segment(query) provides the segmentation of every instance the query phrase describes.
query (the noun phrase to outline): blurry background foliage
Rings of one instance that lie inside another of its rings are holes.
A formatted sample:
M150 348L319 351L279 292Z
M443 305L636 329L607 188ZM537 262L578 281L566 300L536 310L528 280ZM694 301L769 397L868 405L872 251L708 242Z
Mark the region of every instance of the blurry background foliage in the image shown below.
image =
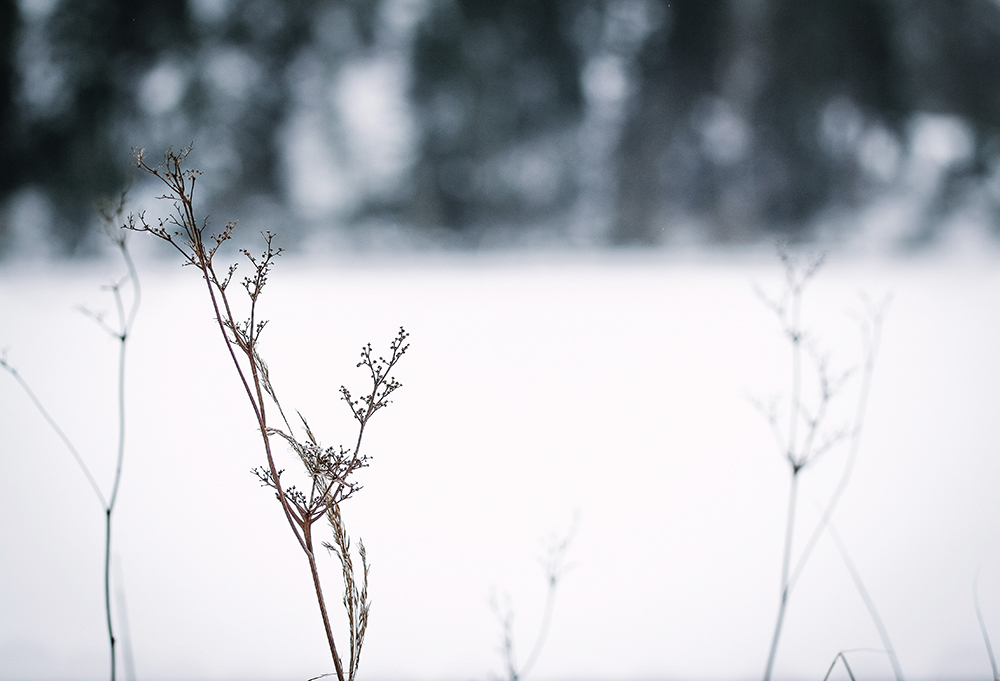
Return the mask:
M134 145L158 155L163 148L196 142L195 165L206 171L201 205L221 222L236 216L303 239L331 233L362 241L374 234L467 247L548 242L585 245L753 242L780 236L806 238L850 230L860 212L892 197L916 197L918 209L900 243L931 243L956 214L970 214L992 233L1000 222L1000 1L991 0L407 0L0 0L0 249L50 236L62 253L83 253L93 248L94 201L119 190Z

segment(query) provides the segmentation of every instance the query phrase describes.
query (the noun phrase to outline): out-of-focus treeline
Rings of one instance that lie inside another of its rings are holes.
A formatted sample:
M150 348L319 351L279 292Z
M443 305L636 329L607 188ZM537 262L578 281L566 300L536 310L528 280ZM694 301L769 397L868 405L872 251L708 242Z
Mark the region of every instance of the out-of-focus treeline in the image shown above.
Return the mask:
M727 242L850 229L851 217L891 195L919 203L905 237L911 242L930 241L952 215L972 209L988 230L1000 222L1000 2L994 0L32 0L0 0L0 247L11 244L29 217L68 253L86 249L96 199L119 191L134 146L156 153L194 141L208 210L246 218L254 215L311 230L363 230L383 225L472 245L543 238L582 244L654 244L680 238Z

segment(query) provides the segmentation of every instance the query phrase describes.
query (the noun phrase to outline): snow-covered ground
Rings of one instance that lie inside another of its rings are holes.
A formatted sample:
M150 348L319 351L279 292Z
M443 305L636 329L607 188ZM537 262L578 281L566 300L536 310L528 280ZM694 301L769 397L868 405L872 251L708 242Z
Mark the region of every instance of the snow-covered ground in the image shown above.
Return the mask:
M531 676L536 679L752 679L762 675L777 608L789 472L752 397L787 396L791 363L778 323L752 290L780 291L782 272L772 255L414 256L348 261L282 257L264 297L266 359L283 402L302 411L325 443L350 442L353 432L338 386L365 387L356 354L365 341L383 349L402 324L413 345L396 373L404 385L391 408L375 417L366 438L373 465L362 473L365 489L344 506L350 534L363 538L371 560L372 616L360 674L371 681L468 681L500 674L500 627L490 607L491 593L511 596L516 644L523 661L539 623L546 585L540 561L548 541L579 519L546 648ZM833 520L884 619L907 678L988 678L991 672L972 603L973 580L978 568L983 612L997 642L1000 630L1000 256L984 253L887 259L832 257L805 296L806 323L841 368L856 366L861 346L851 311L862 309L857 292L892 295L857 467ZM274 500L249 472L263 458L252 421L196 273L167 260L141 259L144 298L128 357L128 443L115 531L116 576L124 588L136 671L140 680L310 678L331 669L305 562ZM102 512L80 471L9 375L0 378L0 679L105 679L107 664L102 597ZM10 268L0 271L0 344L73 439L106 489L112 477L115 439L115 343L73 306L112 310L100 288L120 271L115 262ZM793 594L775 670L777 678L820 678L839 650L880 647L879 639L835 546L822 539ZM840 448L803 474L797 549L840 474L846 452ZM858 679L889 678L886 656L859 652L849 658ZM335 622L343 633L338 562L324 555L324 575ZM859 383L856 378L836 400L831 426L848 422Z

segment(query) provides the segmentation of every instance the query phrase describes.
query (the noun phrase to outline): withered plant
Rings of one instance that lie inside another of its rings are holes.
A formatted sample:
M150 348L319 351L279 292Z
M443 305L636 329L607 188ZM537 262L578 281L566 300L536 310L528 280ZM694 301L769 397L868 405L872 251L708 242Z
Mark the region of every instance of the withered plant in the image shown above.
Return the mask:
M770 298L758 289L758 296L775 314L790 345L791 365L790 403L785 413L779 413L777 401L757 405L767 418L779 450L789 465L790 484L781 575L781 591L778 613L763 680L770 681L790 595L821 535L825 532L831 536L877 629L898 681L902 681L902 672L886 630L872 600L831 521L832 516L849 482L859 450L887 300L875 305L866 299L866 315L861 321L863 348L861 384L851 426L831 429L828 423L830 406L852 375L852 371L832 373L829 358L819 350L816 340L808 335L802 321L803 293L823 264L824 256L816 256L801 262L784 247L780 245L778 251L785 275L784 289L778 298ZM800 475L835 447L845 443L848 449L846 461L839 480L821 513L820 518L800 552L793 570L792 559ZM816 394L812 400L805 396L806 373L803 363L811 361Z
M106 626L110 652L110 681L116 680L116 638L111 606L111 590L110 586L112 521L121 481L125 447L126 424L125 377L127 343L140 305L141 289L136 269L127 245L127 232L118 229L126 202L126 192L122 192L117 201L105 203L100 210L104 233L114 244L126 266L126 274L116 282L103 287L113 295L116 315L114 323L109 323L102 314L80 307L81 311L95 321L98 326L118 342L117 385L117 408L118 434L115 473L112 481L110 494L106 496L85 462L84 458L69 437L45 407L22 375L9 361L5 352L0 353L0 366L15 379L43 418L67 448L88 482L103 510L105 523L104 562L103 580ZM131 671L131 654L126 637L125 654L127 671ZM132 290L126 295L126 289Z
M574 517L573 524L563 539L555 537L550 538L545 557L542 562L546 575L547 589L541 624L533 646L523 665L517 664L513 634L513 608L508 595L502 606L494 593L491 599L491 606L501 626L502 637L500 651L503 659L506 681L523 681L534 667L543 649L552 620L558 585L566 571L566 554L574 536L579 522L578 517Z
M259 318L257 305L280 249L273 246L274 234L263 232L265 248L259 257L240 249L249 264L250 274L238 281L245 294L246 317L237 315L231 286L238 265L229 263L220 274L214 260L221 246L232 238L236 223L230 221L220 233L204 237L208 221L195 219L194 189L201 172L183 167L191 147L176 152L168 149L161 164L150 166L141 149L136 152L136 167L163 182L168 192L159 198L172 202L173 212L150 225L142 214L130 216L126 228L152 234L176 248L186 264L198 270L204 280L218 327L254 414L267 464L252 470L263 485L273 490L294 536L307 559L326 637L339 681L355 681L369 613L367 586L369 569L363 544L358 542L361 562L360 585L351 560L350 541L343 524L339 505L360 489L353 476L370 461L361 451L362 438L372 416L390 403L389 396L401 386L390 374L409 347L406 341L408 335L402 327L390 345L388 359L374 356L370 344L363 347L357 367L365 367L372 385L365 395L356 398L345 386L340 389L342 399L347 403L358 427L352 448L322 446L304 417L299 413L303 435L297 435L280 402L260 350L260 337L268 321ZM350 635L348 665L345 671L336 647L317 566L314 525L325 517L332 528L333 542L320 542L338 557L342 567L345 589L343 602L347 612ZM309 478L308 490L285 484L274 460L272 437L282 439L299 458ZM269 403L277 409L282 427L274 427L268 419Z

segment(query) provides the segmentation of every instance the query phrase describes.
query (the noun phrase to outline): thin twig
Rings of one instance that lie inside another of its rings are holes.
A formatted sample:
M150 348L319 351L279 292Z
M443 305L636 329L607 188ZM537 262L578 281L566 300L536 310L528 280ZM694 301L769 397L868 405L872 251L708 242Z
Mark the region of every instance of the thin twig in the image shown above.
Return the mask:
M10 364L4 352L0 357L0 367L4 368L18 383L22 388L43 418L49 425L66 447L83 473L101 505L102 509L106 510L108 505L100 488L75 446L58 424L45 408L29 385L17 369Z

